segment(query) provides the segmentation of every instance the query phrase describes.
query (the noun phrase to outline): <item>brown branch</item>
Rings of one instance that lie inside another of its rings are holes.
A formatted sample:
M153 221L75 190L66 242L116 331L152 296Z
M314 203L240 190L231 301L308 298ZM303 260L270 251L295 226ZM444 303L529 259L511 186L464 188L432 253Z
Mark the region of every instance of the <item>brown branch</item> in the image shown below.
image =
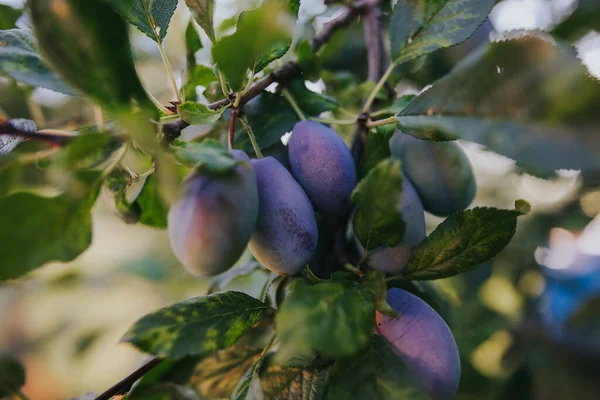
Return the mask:
M0 135L11 135L33 140L38 140L58 144L63 144L74 136L70 135L56 133L33 130L25 124L14 123L14 120L0 123Z
M365 5L363 15L365 40L368 58L368 79L377 83L383 74L384 55L383 32L381 21L382 15L380 5L380 0L369 0ZM368 113L359 116L357 123L357 127L355 131L351 148L354 159L358 168L362 154L364 144L368 130L366 124L369 118Z
M366 7L364 14L364 28L365 42L367 47L368 61L368 80L376 82L380 79L383 74L384 49L381 18L382 14L379 5L379 1L373 1L370 5Z
M96 397L95 400L108 400L117 395L124 394L128 392L136 381L143 377L144 375L163 361L160 357L155 357L148 362L143 365L128 376L123 379L101 394Z
M285 64L268 75L257 81L251 86L240 101L239 106L241 107L260 94L269 86L274 83L278 83L282 84L297 76L301 75L302 71L297 61L290 61ZM349 24L353 17L362 12L369 3L368 1L360 0L348 5L346 5L338 16L324 25L323 29L312 39L311 44L313 52L317 52L331 37L335 31ZM182 129L189 125L183 121L179 120L174 122L163 124L163 130L166 140L172 140L176 138L180 135ZM235 95L230 98L225 98L212 103L207 106L210 108L216 110L226 106L235 100Z

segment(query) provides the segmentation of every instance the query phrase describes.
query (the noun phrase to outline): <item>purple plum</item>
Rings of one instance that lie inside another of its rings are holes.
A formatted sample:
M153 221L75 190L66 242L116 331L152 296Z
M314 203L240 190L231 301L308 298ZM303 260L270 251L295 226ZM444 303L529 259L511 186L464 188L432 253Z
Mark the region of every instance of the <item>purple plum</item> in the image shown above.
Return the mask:
M457 391L461 374L461 367L458 349L454 338L448 326L440 316L426 303L418 297L406 291L396 288L388 289L387 302L400 316L393 318L377 312L376 319L377 333L385 338L392 346L394 350L423 388L434 400L452 399Z
M368 262L371 267L389 274L399 274L407 265L414 250L426 236L426 229L423 205L413 185L405 175L403 182L403 187L402 198L400 204L400 209L406 228L404 236L402 240L397 246L391 247L382 247L371 250L368 255Z
M306 192L318 212L333 216L341 216L350 211L352 207L350 197L357 181L355 165L350 150L338 134L329 128L316 122L306 121L296 123L288 144L289 158L293 175Z
M426 211L439 216L447 216L457 211L465 209L472 201L476 192L476 184L470 162L461 148L454 142L436 142L417 139L398 130L390 140L390 148L392 156L401 159L404 173L411 180L415 187Z
M252 253L259 262L272 271L284 275L293 275L297 273L309 262L316 252L318 237L318 230L313 208L305 192L288 171L275 159L271 157L251 160L257 179L259 202L258 220L256 229L248 245Z
M168 222L168 232L174 253L187 269L194 274L201 276L215 275L229 269L242 255L255 229L259 207L256 177L247 154L233 149L232 154L235 159L244 162L230 172L217 175L195 170L190 173L184 181L184 195L169 209Z

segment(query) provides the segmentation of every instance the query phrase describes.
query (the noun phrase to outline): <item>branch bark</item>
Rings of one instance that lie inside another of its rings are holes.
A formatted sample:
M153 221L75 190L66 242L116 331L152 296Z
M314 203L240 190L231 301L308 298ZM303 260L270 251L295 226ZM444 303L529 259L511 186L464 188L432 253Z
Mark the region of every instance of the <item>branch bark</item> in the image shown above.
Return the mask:
M128 392L136 381L143 377L144 375L163 361L161 358L155 357L148 362L143 365L135 371L128 376L123 379L101 394L97 396L95 400L108 400L117 395L124 394Z
M39 140L57 144L62 144L72 138L74 135L69 135L57 133L50 131L41 131L31 130L26 124L16 124L9 121L0 123L0 135L11 135L33 140Z
M383 74L384 68L383 69L385 56L384 56L383 31L381 20L382 15L380 5L380 0L369 0L366 5L363 13L364 23L363 22L366 46L368 57L368 80L378 82ZM368 112L359 116L351 148L352 152L357 168L360 162L367 132L368 132L367 123L369 117Z

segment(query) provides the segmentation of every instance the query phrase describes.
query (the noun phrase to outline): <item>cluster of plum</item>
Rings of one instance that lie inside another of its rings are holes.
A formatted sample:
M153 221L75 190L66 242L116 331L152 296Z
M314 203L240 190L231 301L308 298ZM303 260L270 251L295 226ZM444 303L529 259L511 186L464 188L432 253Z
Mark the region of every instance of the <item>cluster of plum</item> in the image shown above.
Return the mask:
M252 160L240 150L232 150L232 156L241 163L230 173L216 175L194 170L184 181L184 193L180 200L170 208L168 222L168 228L172 246L176 255L191 273L203 276L221 273L231 267L240 257L247 245L258 262L277 274L293 275L299 272L313 257L317 249L318 233L315 210L323 214L336 216L346 214L352 207L350 196L357 180L354 163L349 149L337 133L325 126L315 122L301 121L295 125L287 147L290 171L275 158L270 156Z
M183 197L170 209L168 224L170 238L175 254L190 271L198 275L213 275L225 271L237 261L247 246L258 261L273 272L286 275L296 275L316 254L319 234L315 212L329 216L344 216L352 212L351 194L357 182L355 165L349 149L336 132L316 122L302 121L295 125L285 153L252 160L241 150L232 150L231 155L241 164L225 175L194 171L185 179ZM475 180L467 157L456 143L420 141L397 130L389 143L392 156L401 159L404 173L402 199L399 207L406 225L405 237L397 246L377 248L368 252L366 259L369 266L389 274L398 274L405 268L414 250L426 236L424 211L443 217L467 207L475 196ZM450 399L457 390L460 374L460 361L455 341L446 323L430 306L418 297L401 289L393 288L388 291L387 302L402 318L389 317L377 311L377 334L382 335L433 399Z
M175 254L192 273L202 276L218 274L230 268L240 257L247 245L258 262L274 272L286 275L294 275L313 258L317 247L318 231L315 212L330 216L343 216L353 208L350 197L357 180L355 166L349 149L336 132L316 122L300 121L293 129L286 153L252 160L241 150L231 150L232 156L241 164L226 174L212 174L196 169L184 180L184 194L169 212L169 233ZM426 236L424 210L443 217L469 206L475 194L475 180L467 157L456 143L422 141L398 131L389 142L392 156L401 159L404 173L402 200L399 207L406 224L406 232L401 243L393 247L381 247L368 252L368 262L371 267L390 274L399 274L407 264L415 248Z
M473 200L476 190L476 185L470 162L460 147L454 142L436 142L419 140L398 130L390 139L390 149L392 156L401 160L404 175L400 210L407 229L401 242L396 247L384 247L368 251L368 262L371 267L389 274L399 274L406 267L414 250L426 236L425 211L438 216L447 216L457 211L465 209Z

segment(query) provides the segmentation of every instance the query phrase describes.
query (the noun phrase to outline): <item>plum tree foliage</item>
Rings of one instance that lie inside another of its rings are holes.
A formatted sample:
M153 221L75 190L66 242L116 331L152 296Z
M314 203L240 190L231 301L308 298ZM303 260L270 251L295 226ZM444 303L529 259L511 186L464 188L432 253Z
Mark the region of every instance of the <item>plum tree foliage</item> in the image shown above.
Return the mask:
M28 0L25 11L31 27L15 26L20 11L0 8L0 75L25 94L38 86L73 96L95 108L95 124L68 131L41 126L15 113L0 98L0 280L17 279L51 261L72 261L92 242L91 208L102 191L124 221L167 230L174 256L194 275L215 277L209 293L155 311L134 323L122 340L157 358L139 371L147 372L132 389L132 376L99 397L106 399L130 390L126 398L339 399L450 399L472 389L460 379L473 349L460 340L469 321L446 324L448 304L428 281L458 276L486 264L507 246L517 231L517 218L529 212L528 202L519 199L512 210L470 206L477 190L469 158L453 140L471 141L514 159L520 171L547 177L562 168L579 169L584 179L582 190L591 186L600 168L597 116L600 86L566 44L553 41L549 35L523 33L494 42L468 43L472 52L450 70L426 69L431 58L469 39L487 19L496 0L399 0L395 5L377 0L326 1L330 20L317 31L310 22L295 30L301 0L263 0L218 25L215 21L216 0L185 0L192 14L185 31L185 80L179 86L163 44L178 2L173 0ZM129 38L136 33L131 24L157 44L172 91L172 102L163 105L144 87L136 71ZM25 373L14 359L0 364L0 395L20 395ZM226 289L229 281L258 270L265 276L260 296ZM187 139L181 132L190 125L210 125L206 138ZM428 89L415 96L395 91L404 80ZM135 174L125 163L127 153L143 161L147 171ZM425 212L447 218L427 236ZM202 47L210 47L211 64L198 64L196 55ZM311 90L310 81L319 82L322 93ZM217 378L224 384L203 384Z

